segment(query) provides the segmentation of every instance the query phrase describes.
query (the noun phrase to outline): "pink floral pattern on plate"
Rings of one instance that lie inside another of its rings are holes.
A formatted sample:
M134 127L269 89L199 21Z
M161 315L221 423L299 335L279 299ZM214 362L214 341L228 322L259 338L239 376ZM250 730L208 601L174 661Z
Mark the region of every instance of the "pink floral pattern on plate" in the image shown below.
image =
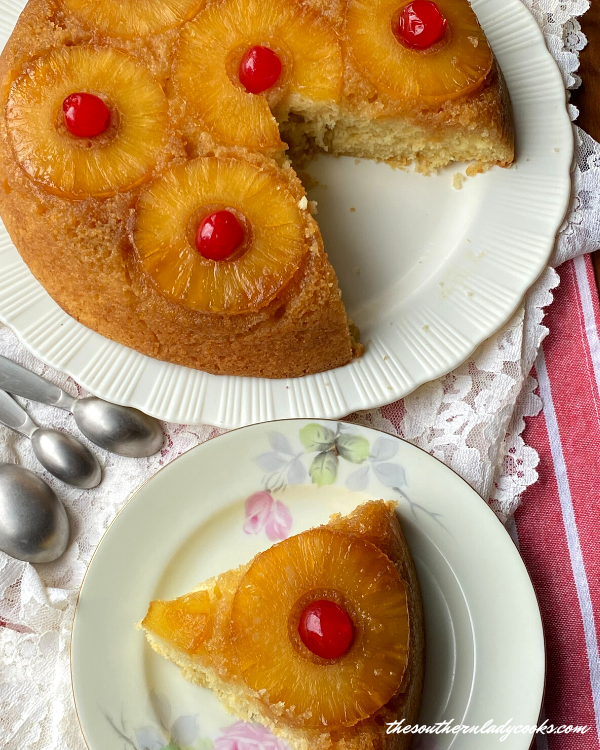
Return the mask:
M246 534L257 534L264 528L268 539L272 541L279 541L288 538L292 523L292 518L289 509L279 500L275 500L270 492L265 490L254 493L245 502L245 514L246 520L243 529Z
M222 735L215 740L214 745L214 750L289 750L289 748L285 743L274 736L269 729L258 725L239 721L224 729Z

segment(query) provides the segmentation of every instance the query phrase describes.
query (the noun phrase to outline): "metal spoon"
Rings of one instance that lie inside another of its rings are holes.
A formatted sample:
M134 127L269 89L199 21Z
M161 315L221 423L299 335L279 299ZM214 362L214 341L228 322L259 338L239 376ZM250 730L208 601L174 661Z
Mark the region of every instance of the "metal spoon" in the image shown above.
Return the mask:
M101 480L101 468L95 456L78 440L72 436L53 429L40 428L7 392L0 390L0 423L31 439L33 450L39 462L51 473L62 481L80 488L87 489L97 486Z
M50 487L34 473L20 466L8 464L0 464L0 550L17 559L35 563L51 562L61 556L67 547L69 536L69 523L64 507Z
M57 386L38 375L0 355L0 388L16 395L71 411L80 430L88 439L103 448L114 453L135 458L150 456L160 450L164 443L164 436L158 421L136 409L112 404L96 397L75 398L67 394Z

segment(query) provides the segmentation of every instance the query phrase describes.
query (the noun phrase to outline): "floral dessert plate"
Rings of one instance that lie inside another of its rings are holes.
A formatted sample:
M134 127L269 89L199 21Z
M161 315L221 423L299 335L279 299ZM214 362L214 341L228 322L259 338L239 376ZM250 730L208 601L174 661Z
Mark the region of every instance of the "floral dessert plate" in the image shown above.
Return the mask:
M326 373L286 380L216 376L152 359L90 331L61 310L29 272L0 222L0 320L11 326L28 348L46 363L71 375L87 390L110 401L133 406L162 419L188 424L205 423L229 428L273 419L311 416L335 418L395 401L421 385L454 369L513 315L527 290L547 264L569 200L573 138L562 76L548 51L538 25L521 0L471 0L502 69L511 95L516 127L517 161L513 169L496 168L461 183L465 165L453 165L429 177L364 160L322 157L308 165L311 176L309 198L318 202L318 220L329 257L336 271L348 313L360 329L366 355L344 367ZM0 48L6 41L26 0L0 0Z
M108 530L89 566L77 607L72 638L72 671L75 702L89 750L285 750L286 746L263 727L243 723L224 711L211 692L187 682L175 666L154 653L134 625L144 617L150 600L173 598L186 592L199 582L245 562L277 541L327 521L332 512L346 513L367 499L396 499L401 521L417 567L424 605L426 632L426 673L420 723L430 725L443 721L472 726L536 725L544 687L545 661L541 619L530 580L512 540L486 504L461 478L428 454L399 439L371 429L342 423L307 420L285 420L243 428L210 440L171 462L134 494ZM502 734L454 734L420 735L418 747L432 750L528 749L532 735L512 733L501 742Z

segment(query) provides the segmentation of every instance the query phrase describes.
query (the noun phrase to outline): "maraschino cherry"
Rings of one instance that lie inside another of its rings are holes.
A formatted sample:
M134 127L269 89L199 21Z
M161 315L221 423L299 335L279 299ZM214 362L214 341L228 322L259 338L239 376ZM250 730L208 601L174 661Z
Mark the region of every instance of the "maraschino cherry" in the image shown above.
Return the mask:
M282 68L281 60L275 52L268 47L260 46L254 46L247 50L240 63L239 70L239 80L249 93L258 94L270 89L278 80L281 74Z
M430 0L414 0L406 5L400 14L396 34L400 40L406 47L419 50L427 49L441 40L446 33L447 21L436 4Z
M351 619L345 611L336 603L328 600L319 600L313 602L305 608L301 615L298 628L299 634L304 645L313 653L325 659L336 659L345 654L350 646L353 636L353 627Z
M227 210L220 210L205 217L198 227L196 235L196 247L199 253L205 258L216 261L226 260L237 250L244 240L244 230L240 222L232 212Z
M63 114L66 127L71 134L80 137L94 137L106 131L110 124L111 115L107 106L103 100L97 96L87 93L74 93L63 100Z

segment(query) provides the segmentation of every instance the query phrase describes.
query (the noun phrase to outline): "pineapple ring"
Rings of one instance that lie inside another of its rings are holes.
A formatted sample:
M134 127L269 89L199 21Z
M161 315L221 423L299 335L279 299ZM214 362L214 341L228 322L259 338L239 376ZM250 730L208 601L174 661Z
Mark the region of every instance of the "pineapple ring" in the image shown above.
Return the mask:
M136 37L159 33L168 29L179 25L193 17L204 4L205 0L104 0L100 3L96 0L62 0L67 9L81 21L102 33L115 35L121 37Z
M283 149L277 124L266 96L248 93L239 82L236 69L232 77L229 64L231 55L256 45L265 45L283 53L284 70L283 74L285 91L305 95L313 101L337 101L340 97L342 74L342 58L340 44L336 34L320 15L301 5L278 0L227 0L203 10L183 31L181 45L173 76L176 90L215 137L226 145L241 145L254 150Z
M411 103L434 105L471 93L481 86L493 65L493 55L475 14L466 0L434 0L447 21L446 38L430 50L419 51L407 48L397 39L392 28L392 22L411 0L349 0L347 21L347 35L357 61L361 62L365 72L375 85L393 98L406 100Z
M231 633L240 671L249 687L259 692L270 707L282 703L286 715L295 725L324 728L351 726L372 715L392 698L400 687L408 660L409 628L406 591L394 565L377 547L359 538L319 527L292 537L258 555L240 582L232 604ZM314 592L318 599L323 591L334 591L353 621L355 636L349 650L337 660L323 660L299 649L290 631L297 626L298 612L305 606L307 592Z
M105 197L130 188L141 182L154 167L164 148L167 125L168 103L164 92L148 71L127 54L115 50L81 46L58 49L31 62L12 85L6 109L6 120L15 156L27 174L48 189L70 198ZM118 120L117 127L109 128L112 138L99 137L96 141L72 136L61 125L63 100L72 93L81 91L97 94L106 101Z
M308 248L304 234L305 224L301 210L274 169L265 169L235 157L202 157L173 168L156 180L139 198L133 241L145 269L162 293L175 301L202 312L244 313L263 307L291 280ZM230 260L214 261L203 258L190 241L189 224L203 207L225 206L242 215L252 232L244 253Z
M168 601L156 600L151 602L147 614L142 622L142 626L148 628L161 637L170 640L179 648L191 654L202 653L205 649L205 644L210 635L211 627L211 617L210 598L207 591L202 590L189 593L174 600Z

